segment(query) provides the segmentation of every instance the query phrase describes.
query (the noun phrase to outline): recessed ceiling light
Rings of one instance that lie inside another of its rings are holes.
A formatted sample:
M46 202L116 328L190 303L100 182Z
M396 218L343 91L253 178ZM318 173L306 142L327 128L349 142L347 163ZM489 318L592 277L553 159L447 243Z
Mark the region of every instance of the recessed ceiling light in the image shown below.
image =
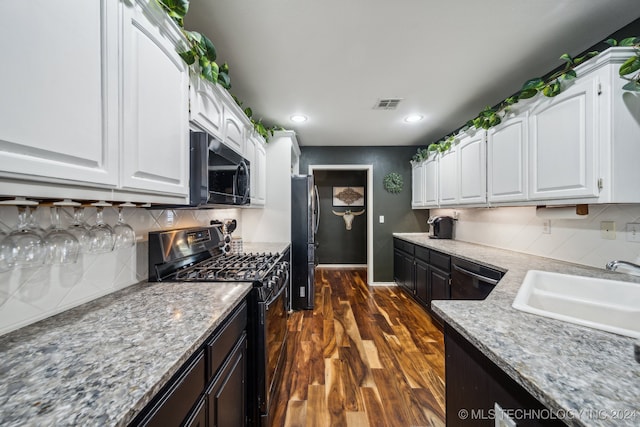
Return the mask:
M293 114L290 118L292 121L300 123L303 122L307 121L307 116L298 114L294 115Z
M412 114L414 115L410 115L405 118L404 121L408 123L414 123L420 121L424 118L422 115L416 114Z

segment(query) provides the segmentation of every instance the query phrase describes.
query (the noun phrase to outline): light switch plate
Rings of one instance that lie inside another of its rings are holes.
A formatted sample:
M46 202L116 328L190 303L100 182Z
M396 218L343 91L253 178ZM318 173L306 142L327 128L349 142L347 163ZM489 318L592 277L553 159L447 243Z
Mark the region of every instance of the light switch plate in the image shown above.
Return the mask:
M545 219L543 222L543 228L542 233L545 234L551 234L550 225L550 219Z
M379 223L382 224L383 224L385 219L383 215L380 215L379 218Z
M626 240L628 241L635 242L639 242L640 244L640 223L627 223L626 226Z
M616 238L615 221L601 221L600 223L601 239L615 240Z

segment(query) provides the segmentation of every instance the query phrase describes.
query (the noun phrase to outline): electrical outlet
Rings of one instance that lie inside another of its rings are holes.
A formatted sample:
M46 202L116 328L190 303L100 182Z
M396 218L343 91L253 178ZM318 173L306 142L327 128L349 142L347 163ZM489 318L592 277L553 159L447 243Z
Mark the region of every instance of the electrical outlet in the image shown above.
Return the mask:
M614 240L616 239L615 221L601 221L600 223L601 239Z
M544 221L543 219L543 228L542 233L545 234L551 234L550 225L550 221L549 219L545 219Z
M626 239L627 241L636 242L640 242L640 223L627 223L626 226Z
M384 223L385 219L383 215L380 215L379 218L379 223L382 224Z

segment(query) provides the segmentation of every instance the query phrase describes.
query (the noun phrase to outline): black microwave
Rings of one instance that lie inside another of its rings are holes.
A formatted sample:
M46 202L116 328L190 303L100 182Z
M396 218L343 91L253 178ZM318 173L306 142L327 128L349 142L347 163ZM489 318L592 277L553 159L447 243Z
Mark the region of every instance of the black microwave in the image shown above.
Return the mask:
M205 132L191 131L190 138L190 207L203 207L219 205L245 205L250 203L250 162L232 149L223 144L219 139Z

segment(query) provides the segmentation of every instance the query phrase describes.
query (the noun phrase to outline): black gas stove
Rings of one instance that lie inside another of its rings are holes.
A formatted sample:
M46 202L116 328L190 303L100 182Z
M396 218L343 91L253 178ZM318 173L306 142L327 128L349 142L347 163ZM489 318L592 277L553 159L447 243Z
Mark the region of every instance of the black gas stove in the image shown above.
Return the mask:
M249 403L250 425L270 425L269 415L286 354L287 318L289 309L290 267L290 255L288 249L280 253L257 253L231 254L225 253L223 235L219 227L206 227L153 232L149 232L149 282L192 282L196 286L203 283L212 284L231 281L252 283L253 289L249 296L249 370Z
M281 253L245 253L247 254L218 255L198 263L197 265L179 270L176 274L175 279L179 281L248 281L261 280L266 277L269 271L281 260Z

